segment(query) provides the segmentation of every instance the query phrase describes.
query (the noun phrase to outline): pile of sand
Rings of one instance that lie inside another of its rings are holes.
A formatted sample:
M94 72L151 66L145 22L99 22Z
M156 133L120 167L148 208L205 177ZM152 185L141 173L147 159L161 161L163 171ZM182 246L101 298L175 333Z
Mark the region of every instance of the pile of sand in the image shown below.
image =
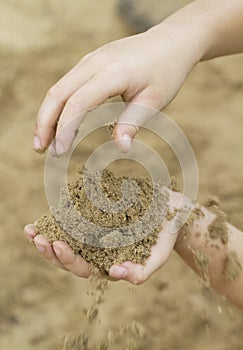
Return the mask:
M126 177L118 177L109 171L92 171L82 167L78 172L78 179L68 184L68 189L61 188L58 207L50 209L50 212L42 216L38 221L36 227L37 233L45 235L51 243L57 240L66 241L76 254L80 254L86 261L94 265L103 273L107 274L112 265L128 261L135 263L144 264L150 255L152 246L156 244L158 235L162 228L162 222L165 217L169 219L173 218L168 211L169 193L167 189L161 185L152 183L150 177L140 177L136 178ZM223 245L221 249L225 250L225 260L223 272L224 278L228 281L236 280L240 276L241 268L236 252L228 252L228 231L225 213L219 209L219 201L211 198L207 201L206 206L215 213L215 220L208 226L209 240L205 241L206 247L209 243L220 250L220 240ZM192 251L195 263L204 280L208 282L208 274L210 263L209 257L202 250ZM190 228L194 221L200 218L203 214L200 206L196 206L187 221L181 229L181 234L187 236L190 232ZM181 213L187 208L180 208Z
M150 255L151 248L156 242L158 233L161 229L161 223L167 212L169 197L168 191L160 185L152 184L150 177L131 178L127 177L117 177L109 171L95 172L82 168L79 172L79 178L68 185L68 192L65 188L61 190L58 208L51 208L50 212L39 219L36 226L37 233L45 235L50 242L61 240L67 242L74 252L80 254L86 261L91 263L104 273L108 273L109 269L114 263L118 264L127 261L143 264ZM99 198L97 194L102 190L103 197ZM100 188L97 188L97 182L100 178Z

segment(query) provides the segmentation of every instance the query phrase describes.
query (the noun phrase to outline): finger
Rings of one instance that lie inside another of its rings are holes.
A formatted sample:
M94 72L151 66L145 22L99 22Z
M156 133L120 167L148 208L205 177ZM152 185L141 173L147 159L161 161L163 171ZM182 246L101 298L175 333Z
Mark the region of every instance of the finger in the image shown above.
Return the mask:
M159 100L158 95L153 92L151 86L143 90L136 95L129 103L124 111L119 118L114 130L113 135L115 141L119 149L125 153L129 151L131 147L132 141L142 125L146 123L150 119L158 112L159 106Z
M60 262L55 253L51 245L45 236L38 234L34 239L35 246L36 246L40 253L49 261L55 265L65 270L66 270L65 266Z
M65 243L61 241L57 241L53 243L53 248L55 252L55 253L59 260L65 267L68 270L77 276L82 277L88 278L90 275L90 271L89 264L79 255L74 253L70 247Z
M177 235L170 232L170 224L166 223L163 229L160 233L158 237L157 243L151 249L151 254L145 265L137 264L128 261L123 263L120 265L114 265L110 270L110 275L115 278L120 278L128 281L136 285L139 285L143 283L162 266L165 264L174 246L176 241Z
M55 254L54 249L55 244L54 243L52 248L51 244L48 241L38 238L35 240L35 244L38 250L43 254L44 251L44 256L53 263L59 267L60 267L65 270L67 270L67 268L60 262L56 256L56 252ZM24 232L26 236L29 240L33 241L36 235L35 229L35 225L33 224L29 224L25 226L24 231ZM103 278L107 278L110 281L117 282L115 281L119 280L106 275L102 275ZM54 262L53 258L54 259L56 260Z
M120 265L113 265L109 271L109 275L114 278L121 279L125 280L133 284L138 285L144 283L147 279L145 275L145 266L144 266L140 264L135 264L131 262L127 261L128 262L125 262Z
M35 229L35 225L33 224L27 224L24 228L24 232L26 237L28 238L26 239L33 240L36 235Z
M118 265L114 265L110 268L109 272L109 276L114 279L116 280L125 279L127 277L128 273L128 268L124 266Z
M43 102L38 112L36 124L34 141L33 145L35 150L39 152L43 152L48 146L53 138L55 134L57 122L66 102L71 95L81 86L89 79L92 74L92 65L90 65L81 62L77 65L61 79L54 85L49 89Z
M57 130L56 141L56 154L60 155L67 152L71 145L78 126L82 121L86 112L93 109L101 104L110 97L122 94L126 87L126 81L123 74L116 77L111 70L107 70L97 74L92 78L72 95L67 102L60 117Z

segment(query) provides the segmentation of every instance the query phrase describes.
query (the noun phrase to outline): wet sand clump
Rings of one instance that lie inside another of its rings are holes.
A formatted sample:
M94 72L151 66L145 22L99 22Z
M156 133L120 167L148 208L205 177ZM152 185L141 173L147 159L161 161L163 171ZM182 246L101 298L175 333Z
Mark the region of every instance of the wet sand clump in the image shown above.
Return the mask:
M233 282L236 281L239 277L242 270L242 267L240 263L236 252L234 251L232 251L227 254L225 261L223 273L224 273L225 280L229 282Z
M223 244L227 245L228 241L228 229L226 223L226 216L224 212L219 210L217 210L216 213L216 217L208 228L210 238L212 239L216 239L219 238L222 242Z
M216 196L210 196L207 200L205 204L205 207L210 208L219 208L220 204L220 199Z
M208 282L209 276L209 267L210 263L208 255L205 252L197 250L198 251L192 250L193 257L195 264L199 271L201 275L201 276L205 282Z
M78 179L68 184L68 191L61 188L58 206L50 209L50 212L42 216L36 224L37 233L45 235L51 243L57 240L65 241L76 254L80 254L87 262L91 263L104 273L108 273L111 266L126 261L143 264L150 255L151 247L156 243L158 234L161 229L161 223L167 212L169 197L168 191L160 185L152 184L150 177L131 178L127 177L118 177L108 171L96 172L83 168L79 172Z
M227 215L221 210L219 209L221 204L219 198L216 196L212 196L210 197L209 197L205 204L205 207L212 211L216 216L211 225L209 225L208 229L210 238L214 240L215 239L220 239L223 244L227 246L228 240Z

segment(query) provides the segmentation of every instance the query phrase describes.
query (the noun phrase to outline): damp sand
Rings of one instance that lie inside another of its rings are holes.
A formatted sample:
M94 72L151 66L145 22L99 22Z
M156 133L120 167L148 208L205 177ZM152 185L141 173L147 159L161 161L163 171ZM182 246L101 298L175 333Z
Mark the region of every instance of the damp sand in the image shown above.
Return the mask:
M208 283L209 275L209 263L210 263L208 255L204 252L199 250L192 250L193 257L195 264L201 275L201 276L206 283Z
M235 251L228 251L229 234L227 224L227 217L225 213L220 209L220 201L218 197L212 196L206 201L205 206L215 214L215 217L211 224L208 227L208 232L211 242L217 240L221 240L221 245L215 243L211 243L211 247L216 248L219 252L222 248L224 252L224 263L222 273L224 280L229 283L234 282L239 278L242 270L242 267L237 254ZM205 282L209 283L209 275L210 259L208 255L204 252L199 250L194 250L190 248L192 252L194 262L202 277ZM190 226L195 219L200 218L195 216L195 209L193 215L191 215L192 221L188 220L187 223ZM197 237L201 237L201 233L197 233ZM199 215L199 210L196 214ZM207 248L207 242L205 248Z
M232 282L236 281L239 277L241 273L242 269L242 267L240 263L236 252L234 251L232 251L227 254L225 261L223 273L224 273L224 277L227 282Z
M57 240L66 241L76 254L80 254L87 262L91 263L103 273L107 274L112 264L119 264L125 261L130 261L134 263L144 264L150 255L151 248L157 241L158 233L162 227L161 223L168 210L169 192L160 185L152 184L150 177L118 177L106 170L102 172L92 171L83 167L78 171L78 179L68 184L68 191L61 189L58 207L53 208L39 219L36 225L37 233L45 235L51 243ZM112 207L114 203L116 210ZM101 199L97 194L101 194Z

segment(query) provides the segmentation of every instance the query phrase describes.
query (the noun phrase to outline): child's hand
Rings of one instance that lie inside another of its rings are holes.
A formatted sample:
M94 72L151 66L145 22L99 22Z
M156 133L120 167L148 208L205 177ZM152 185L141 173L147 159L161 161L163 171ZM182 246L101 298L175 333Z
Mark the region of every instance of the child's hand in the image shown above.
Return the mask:
M118 280L122 279L137 285L143 283L157 270L165 264L175 244L177 238L177 234L172 234L168 229L171 224L167 222L160 234L156 245L152 247L150 258L147 260L145 265L138 264L134 264L128 261L123 263L120 265L114 265L110 268L108 279ZM36 235L34 225L27 225L25 228L25 234L27 238L33 240L37 248L45 258L55 265L63 269L71 272L77 276L81 277L88 278L90 274L90 265L79 255L74 253L70 247L65 243L61 241L57 241L52 244L50 244L45 236L41 235Z
M159 110L165 107L174 98L188 74L200 60L243 51L243 43L242 39L243 31L242 21L243 17L243 5L241 0L196 0L169 17L165 21L142 34L126 38L107 44L84 57L77 65L49 90L39 111L37 119L34 142L35 151L43 152L56 135L56 140L52 146L52 153L59 155L65 153L69 148L76 131L86 112L98 106L110 97L120 95L124 101L146 105ZM118 125L114 133L114 138L125 141L117 142L121 149L125 151L130 148L131 140L137 132L137 126ZM120 119L123 123L129 121L129 114L133 119L133 123L143 124L151 115L141 115L130 105ZM60 133L64 126L75 117L78 117L67 129Z
M114 265L110 268L108 279L117 280L122 279L137 285L143 283L156 271L165 264L170 254L174 247L177 238L177 234L171 232L172 222L164 220L163 229L159 234L157 244L151 248L151 257L147 260L145 265L138 264L134 264L128 261L123 263L120 265ZM67 270L80 277L89 277L90 273L90 268L88 263L78 254L74 254L71 248L65 243L61 241L57 241L52 244L48 242L47 238L42 235L36 235L34 225L27 225L25 228L25 234L28 239L33 241L37 248L48 261L61 268ZM175 192L171 192L171 205L170 209L171 211L179 207L182 194Z
M57 136L52 148L52 152L60 155L66 152L69 148L76 131L86 112L101 104L110 97L120 95L124 101L145 105L158 110L162 109L174 98L191 69L200 59L202 55L197 43L196 35L187 29L182 33L179 28L174 28L171 23L164 23L144 33L112 42L98 49L84 57L78 64L49 90L43 102L38 114L35 133L34 148L38 151L43 151L47 148L54 136ZM135 125L118 124L114 132L115 139L125 140L124 143L117 141L118 145L124 151L128 150L131 142L138 130ZM133 105L128 105L127 109L120 118L121 122L129 124L129 116L133 118L133 123L143 124L151 115L143 115L132 109ZM64 126L74 117L79 117L64 130Z

